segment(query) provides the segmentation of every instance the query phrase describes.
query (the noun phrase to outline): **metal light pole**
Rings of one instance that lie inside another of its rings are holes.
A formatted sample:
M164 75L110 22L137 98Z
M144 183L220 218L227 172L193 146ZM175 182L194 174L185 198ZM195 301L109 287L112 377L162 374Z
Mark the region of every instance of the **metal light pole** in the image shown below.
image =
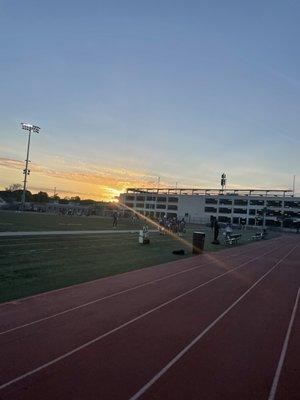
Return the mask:
M224 189L226 186L226 179L227 181L226 175L224 172L221 176L221 187L222 189L221 190L223 195Z
M28 169L29 157L30 146L31 134L32 132L39 133L40 127L31 124L25 123L21 123L22 130L23 129L29 131L28 140L27 150L27 154L25 162L25 168L23 171L24 176L23 187L22 199L21 200L22 205L22 209L25 210L26 189L27 181L27 177L30 173L30 170Z

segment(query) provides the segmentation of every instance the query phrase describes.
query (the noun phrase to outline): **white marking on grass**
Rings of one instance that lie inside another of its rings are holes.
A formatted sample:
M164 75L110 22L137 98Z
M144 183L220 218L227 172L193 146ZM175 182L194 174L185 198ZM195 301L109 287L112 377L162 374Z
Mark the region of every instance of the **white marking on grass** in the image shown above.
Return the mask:
M82 226L82 223L60 223L57 225L70 226Z
M32 321L28 323L0 332L0 336L30 326L49 320L68 313L108 299L121 295L152 284L186 273L194 270L202 268L208 265L220 262L220 260L216 260L212 261L209 261L200 265L193 266L185 270L174 273L168 274L163 277L148 281L132 287L111 294L98 299L93 300L77 306L73 307L52 315ZM255 260L271 253L277 249L273 249L261 255L251 259L239 265L233 269L227 271L230 272ZM216 276L213 280L219 277L226 275L226 273ZM229 257L231 258L243 255L244 253Z
M286 354L289 342L289 340L293 325L298 305L300 293L300 286L297 293L296 298L292 312L288 327L281 352L277 367L272 384L268 400L273 400L275 397L280 377Z
M156 382L178 361L197 343L224 317L250 292L267 276L294 251L297 246L295 246L283 257L278 261L274 265L274 266L261 277L234 302L221 314L210 324L197 336L184 348L168 363L155 375L137 392L132 396L131 396L129 400L137 400Z
M28 237L24 242L22 239L17 239L11 238L7 240L16 240L20 242L18 243L12 243L0 244L0 247L8 247L25 246L42 245L46 243L52 243L61 242L61 238L52 237L48 238L39 238L39 242L32 242L31 239L35 240L37 238L33 237L33 238ZM79 240L82 242L89 244L91 242L97 242L101 241L101 237L94 238L94 236L87 236L82 238L78 237L74 238L69 238L69 236L67 240L63 240L62 243L69 243L73 246L77 244Z
M209 280L165 302L130 320L107 332L77 347L70 351L65 353L60 356L55 358L48 362L1 385L0 390L5 388L54 364L72 355L89 346L114 333L119 331L124 328L166 306L192 293L200 288L205 286L214 281L236 270L241 268L247 264L251 261L248 261L237 267L227 272ZM217 323L222 317L228 313L231 308L236 304L255 286L267 275L281 262L297 247L296 245L293 249L288 252L286 256L285 256L275 263L275 265L254 284L245 293L214 321L210 326L211 327ZM189 348L194 344L195 340L188 346ZM255 260L263 256L255 257L252 261ZM206 328L205 333L210 329ZM144 387L149 385L149 381ZM137 393L141 392L143 388ZM133 396L130 400L135 398ZM176 362L175 360L172 365ZM203 336L203 331L201 335Z
M52 248L47 248L49 249L31 249L26 251L20 252L9 252L5 255L12 255L17 256L29 254L34 253L32 252L39 253L46 252L56 250Z
M62 235L71 235L102 234L121 234L130 233L134 234L139 233L140 230L87 230L83 230L75 231L77 230L69 231L64 231L61 230L57 231L26 231L4 232L0 232L0 237L8 237L21 236L25 237L30 236L50 236L57 235L55 236ZM156 230L149 230L150 233L157 233L160 231Z

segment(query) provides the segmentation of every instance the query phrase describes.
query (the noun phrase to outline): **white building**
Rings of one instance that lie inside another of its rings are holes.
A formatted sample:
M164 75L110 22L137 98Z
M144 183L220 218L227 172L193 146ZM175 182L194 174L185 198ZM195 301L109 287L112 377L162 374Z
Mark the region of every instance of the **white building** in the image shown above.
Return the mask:
M121 194L119 199L120 203L148 217L155 218L166 215L169 217L185 218L187 222L208 223L213 215L220 222L236 224L257 225L262 225L264 217L266 226L290 227L296 222L300 223L300 197L294 197L292 191L288 190L225 189L185 189L163 188L129 188L126 193Z

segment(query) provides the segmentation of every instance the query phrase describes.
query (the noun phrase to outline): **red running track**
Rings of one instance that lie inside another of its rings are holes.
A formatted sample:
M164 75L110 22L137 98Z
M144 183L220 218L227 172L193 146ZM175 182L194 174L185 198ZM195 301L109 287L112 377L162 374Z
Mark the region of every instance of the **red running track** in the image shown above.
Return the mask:
M0 399L65 399L129 400L146 399L226 399L260 400L299 399L300 387L299 377L300 331L300 241L296 235L285 235L280 238L225 250L213 255L208 254L95 281L0 305Z

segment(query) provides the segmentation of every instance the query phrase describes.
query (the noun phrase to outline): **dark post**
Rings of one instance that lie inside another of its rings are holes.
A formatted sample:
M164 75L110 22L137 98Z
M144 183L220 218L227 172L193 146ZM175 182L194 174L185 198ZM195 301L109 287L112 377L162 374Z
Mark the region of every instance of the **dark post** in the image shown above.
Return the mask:
M201 232L193 232L193 254L200 254L203 252L205 240L205 233Z

